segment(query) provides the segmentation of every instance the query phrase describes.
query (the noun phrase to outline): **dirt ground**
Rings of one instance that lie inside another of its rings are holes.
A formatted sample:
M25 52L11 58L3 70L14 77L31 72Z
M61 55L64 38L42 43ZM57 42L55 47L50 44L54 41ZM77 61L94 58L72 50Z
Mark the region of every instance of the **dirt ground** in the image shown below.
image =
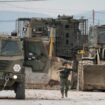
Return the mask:
M1 91L0 94L0 105L105 105L105 93L103 92L87 92L73 91L69 91L69 94L67 98L63 98L63 99L61 98L60 91L58 90L31 90L33 89L29 90L27 88L26 93L26 99L24 100L17 100L13 97L15 97L15 95L13 91Z

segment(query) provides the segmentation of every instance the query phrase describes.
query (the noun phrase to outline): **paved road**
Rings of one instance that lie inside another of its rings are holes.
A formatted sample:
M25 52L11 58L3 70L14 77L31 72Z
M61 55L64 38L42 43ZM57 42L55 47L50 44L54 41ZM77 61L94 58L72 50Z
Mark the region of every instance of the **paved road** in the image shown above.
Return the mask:
M24 100L17 100L13 97L15 97L15 95L13 91L1 91L0 94L0 105L105 105L105 93L99 92L83 92L73 91L69 91L69 95L68 98L66 98L62 99L60 95L60 92L57 90L26 90L26 99Z

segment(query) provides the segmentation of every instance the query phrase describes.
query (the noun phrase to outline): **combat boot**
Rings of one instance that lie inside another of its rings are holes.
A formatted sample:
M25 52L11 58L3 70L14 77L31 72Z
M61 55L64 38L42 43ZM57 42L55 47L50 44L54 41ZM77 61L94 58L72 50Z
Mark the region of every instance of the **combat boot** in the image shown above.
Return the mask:
M65 91L65 97L68 97L68 91Z
M62 94L61 98L64 98L64 91L61 91L61 96Z
M69 94L65 93L65 97L68 97L68 95Z

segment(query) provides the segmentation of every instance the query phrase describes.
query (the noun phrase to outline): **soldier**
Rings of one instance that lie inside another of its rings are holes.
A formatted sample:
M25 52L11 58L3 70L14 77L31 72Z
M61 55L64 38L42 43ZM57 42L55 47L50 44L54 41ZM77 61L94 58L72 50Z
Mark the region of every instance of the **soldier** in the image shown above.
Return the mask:
M68 96L68 92L70 83L68 79L70 72L71 70L72 72L72 67L71 63L65 62L63 63L63 67L59 69L60 77L60 89L62 97L63 99L64 97L64 93L65 95L66 98Z

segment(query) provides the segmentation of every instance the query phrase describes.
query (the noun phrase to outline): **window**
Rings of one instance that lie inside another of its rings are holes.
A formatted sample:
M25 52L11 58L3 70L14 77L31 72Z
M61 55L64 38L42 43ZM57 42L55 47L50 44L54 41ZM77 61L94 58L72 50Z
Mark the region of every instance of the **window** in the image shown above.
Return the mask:
M66 38L70 37L69 36L69 33L66 33Z
M69 40L66 40L66 45L70 44L69 43Z
M70 26L69 25L65 25L65 27L67 30Z
M18 41L8 40L2 40L1 47L1 55L20 55L21 53L20 43Z

